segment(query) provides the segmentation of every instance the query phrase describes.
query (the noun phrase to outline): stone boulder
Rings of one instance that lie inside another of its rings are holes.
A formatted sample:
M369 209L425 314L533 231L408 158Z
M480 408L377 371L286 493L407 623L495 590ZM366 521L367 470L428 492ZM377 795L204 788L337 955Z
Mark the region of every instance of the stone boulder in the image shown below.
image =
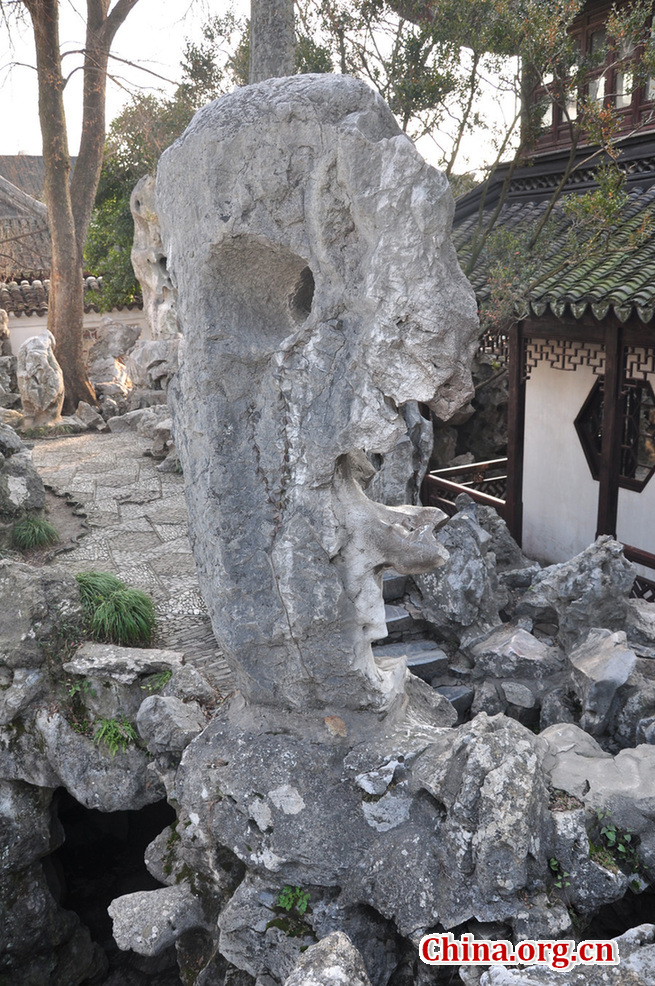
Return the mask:
M29 338L20 347L17 359L17 380L21 398L24 427L39 427L51 425L60 420L64 397L64 385L63 374L54 354L55 342L54 336L48 330L39 335Z
M360 953L355 949L347 935L340 932L333 932L318 943L311 946L303 953L291 975L285 981L284 986L371 986Z
M18 408L20 405L20 395L18 389L16 369L17 365L17 357L8 355L0 356L0 408Z
M201 928L211 929L213 924L204 913L202 903L186 884L182 883L149 892L136 892L117 898L109 905L108 910L113 922L113 937L120 949L133 951L146 956L158 955L174 943L181 935L190 930Z
M110 389L118 387L118 392L126 394L130 387L129 377L125 365L127 355L137 341L141 331L139 327L121 322L106 315L101 320L97 335L97 340L90 348L87 357L87 371L90 379L99 394L117 392Z
M41 510L45 507L45 487L32 462L32 453L9 425L0 424L0 522L15 519L25 513Z
M650 986L655 980L655 925L645 924L631 929L615 939L621 961L615 965L604 964L583 965L579 963L565 971L555 971L545 966L533 966L521 969L501 966L484 971L479 980L479 986L552 986L553 981L564 986Z
M139 340L132 349L127 359L127 370L135 391L167 391L169 383L177 370L178 362L179 337L172 338L156 338L152 340Z
M420 617L432 625L440 637L462 643L476 638L501 622L499 612L508 600L507 591L499 585L494 554L490 550L492 538L477 521L477 505L467 497L463 507L438 531L437 538L448 556L447 561L437 570L413 576L414 590L410 590L410 612L416 617Z
M585 550L569 561L546 568L537 574L528 590L521 598L516 608L517 615L529 617L535 622L553 623L558 627L559 638L565 645L570 646L580 642L592 627L602 627L613 631L624 629L628 611L628 599L635 576L633 567L624 557L621 544L604 534Z
M39 668L45 663L47 650L55 650L64 637L80 628L82 616L78 583L74 577L59 565L37 568L15 561L0 560L0 660L0 664L11 669Z
M176 305L176 292L167 269L167 260L161 238L161 232L155 204L155 177L147 174L136 183L130 199L130 207L134 221L134 237L131 255L131 261L142 291L144 310L147 316L151 334L153 340L176 340L179 332Z
M637 663L636 655L629 649L625 632L600 629L592 629L583 642L569 654L574 689L583 709L579 725L592 735L599 736L606 731L613 704L618 690L627 682Z
M179 371L169 389L176 445L184 473L192 541L201 585L217 638L244 694L253 700L297 708L342 706L385 709L403 698L404 668L376 665L370 643L387 635L380 576L387 567L405 573L433 570L444 555L433 535L444 516L428 507L384 507L367 498L362 489L374 476L370 457L388 455L408 431L400 407L420 400L446 420L472 395L469 363L477 343L475 296L459 269L449 235L454 206L447 180L423 162L381 99L364 84L346 76L308 75L274 80L237 90L200 110L184 134L159 160L155 200L167 268L178 288L178 312L184 339Z

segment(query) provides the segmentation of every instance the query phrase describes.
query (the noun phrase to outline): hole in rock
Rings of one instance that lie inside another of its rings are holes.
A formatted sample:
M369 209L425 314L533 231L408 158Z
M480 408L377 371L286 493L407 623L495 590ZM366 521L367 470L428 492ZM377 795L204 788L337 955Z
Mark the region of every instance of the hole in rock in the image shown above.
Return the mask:
M600 908L584 931L582 937L589 939L607 939L617 937L634 927L644 924L655 923L655 887L650 887L641 893L635 893L629 889L621 899L605 905Z
M167 802L161 801L138 810L129 810L106 813L80 805L67 791L60 789L55 794L53 801L54 832L57 837L57 819L62 828L65 842L42 862L52 895L62 908L75 912L90 931L92 939L109 952L116 949L112 936L112 924L107 908L113 899L125 894L162 887L147 871L144 860L145 849L154 838L175 819L175 812Z
M315 288L315 282L311 269L307 266L301 270L293 295L290 300L292 310L297 319L304 321L310 315Z

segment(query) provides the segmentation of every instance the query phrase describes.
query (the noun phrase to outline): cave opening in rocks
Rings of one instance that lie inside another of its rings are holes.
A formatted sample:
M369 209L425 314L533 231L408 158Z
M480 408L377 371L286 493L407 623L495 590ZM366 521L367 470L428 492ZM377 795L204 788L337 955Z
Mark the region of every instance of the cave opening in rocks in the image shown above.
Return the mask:
M655 887L647 887L642 893L636 893L629 889L621 899L605 905L598 910L589 924L584 930L583 937L589 939L607 939L620 936L632 928L644 924L655 924Z
M149 874L144 861L144 852L149 843L175 819L175 812L165 800L137 810L106 812L85 808L63 789L59 789L53 797L53 833L57 843L61 841L63 831L64 842L42 862L53 897L63 909L75 912L90 931L92 938L108 953L116 948L112 936L112 923L106 908L115 897L138 891L156 889L162 885Z

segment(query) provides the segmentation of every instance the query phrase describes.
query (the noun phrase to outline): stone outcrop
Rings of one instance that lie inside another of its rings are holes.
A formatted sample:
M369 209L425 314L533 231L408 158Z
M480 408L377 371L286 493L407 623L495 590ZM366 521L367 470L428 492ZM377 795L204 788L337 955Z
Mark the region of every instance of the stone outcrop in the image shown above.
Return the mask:
M43 482L32 463L32 453L9 425L0 424L0 523L15 519L23 514L42 510L45 506L45 491Z
M21 398L24 427L41 427L54 424L60 419L64 398L64 387L63 374L54 354L55 342L54 336L48 330L39 335L29 338L20 347L17 359L17 380Z
M87 358L87 370L91 381L100 396L125 395L131 386L125 363L128 354L135 344L140 334L140 327L127 324L105 315L101 321L96 342L91 346Z
M432 534L442 517L430 509L375 506L360 489L374 471L362 454L387 455L407 430L398 408L409 400L421 400L446 419L472 394L468 365L476 343L476 305L448 237L453 205L446 179L424 163L378 96L363 84L344 76L297 76L239 90L200 110L183 136L163 155L158 169L156 205L168 267L178 288L178 313L184 337L183 357L171 394L176 444L184 470L195 558L215 632L243 692L253 699L295 706L387 707L402 694L403 670L376 667L369 643L385 633L380 578L386 566L410 572L435 568L443 554Z
M360 954L353 946L347 935L339 932L334 932L310 947L301 957L292 973L283 986L371 986Z
M131 261L142 291L144 310L147 316L153 340L176 340L179 332L176 308L176 292L167 269L167 265L155 203L155 177L147 174L137 182L130 199L130 207L134 221L135 232L131 254Z

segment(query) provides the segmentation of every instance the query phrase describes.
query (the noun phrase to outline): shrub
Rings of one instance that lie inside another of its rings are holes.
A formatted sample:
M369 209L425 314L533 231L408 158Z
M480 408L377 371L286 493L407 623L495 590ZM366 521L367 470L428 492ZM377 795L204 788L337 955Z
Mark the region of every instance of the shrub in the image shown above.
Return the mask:
M148 595L139 590L129 588L114 576L108 573L89 572L77 574L85 617L89 631L96 640L110 642L123 646L144 646L150 643L155 624L154 604Z
M28 516L15 523L12 529L12 541L14 546L23 551L35 548L49 547L59 542L60 538L56 528L49 522L42 517Z

